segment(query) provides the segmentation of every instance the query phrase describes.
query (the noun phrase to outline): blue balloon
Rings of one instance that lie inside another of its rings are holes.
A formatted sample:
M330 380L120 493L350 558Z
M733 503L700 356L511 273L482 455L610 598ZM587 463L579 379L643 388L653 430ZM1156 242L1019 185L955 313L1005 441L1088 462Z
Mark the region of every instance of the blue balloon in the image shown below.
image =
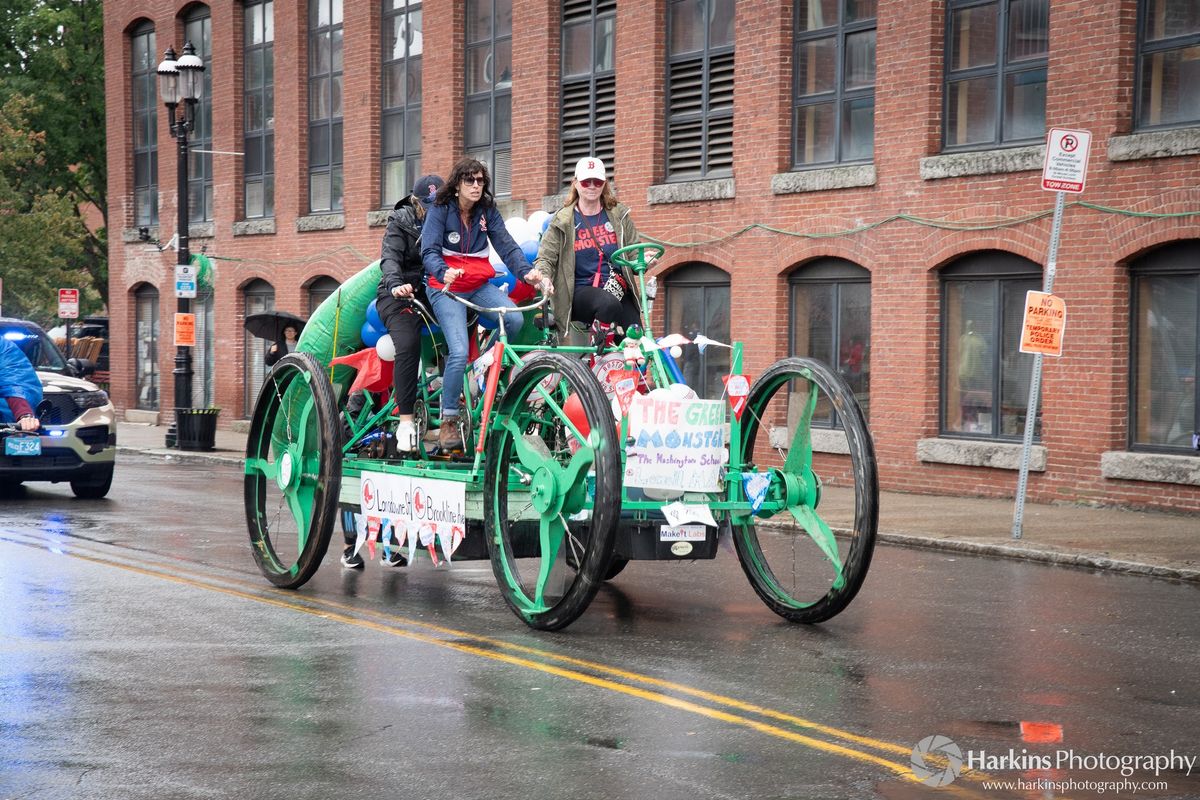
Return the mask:
M504 290L506 294L510 293L517 282L517 278L508 269L503 263L494 266L498 274L490 280L491 284Z
M381 318L377 309L377 299L373 299L367 307L366 318L367 322L375 328L384 331L386 327Z
M545 232L549 226L554 216L548 216L541 222L541 233Z
M487 330L496 330L498 327L498 319L494 319L481 313L478 318L478 324L483 328Z
M434 322L422 323L421 328L421 335L427 337L431 337L435 334L440 333L440 326Z
M368 347L374 347L382 335L386 333L386 329L382 329L374 326L369 319L363 323L360 333L363 343Z
M537 257L539 244L537 240L529 240L520 244L520 247L527 261L532 264Z

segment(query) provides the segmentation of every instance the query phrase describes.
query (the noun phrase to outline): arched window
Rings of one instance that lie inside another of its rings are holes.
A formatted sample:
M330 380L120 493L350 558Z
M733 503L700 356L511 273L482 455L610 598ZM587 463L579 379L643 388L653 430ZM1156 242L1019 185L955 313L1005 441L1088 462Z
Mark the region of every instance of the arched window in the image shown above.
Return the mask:
M790 276L791 354L821 360L835 369L846 379L865 413L868 409L870 364L871 289L869 271L841 258L821 258L808 263ZM832 408L818 408L813 418L813 423L837 427L838 423Z
M251 416L266 371L265 358L267 350L274 342L253 336L249 331L244 331L244 378L245 396L244 401L245 417ZM261 279L255 279L243 289L244 309L245 316L275 310L275 291L271 284Z
M335 292L341 284L335 279L328 276L323 276L315 279L308 285L308 314L311 315L323 301Z
M1200 370L1200 240L1189 240L1162 247L1140 258L1131 265L1133 298L1130 414L1130 447L1136 449L1195 455L1200 448L1200 386L1196 380Z
M159 378L157 349L159 325L159 291L149 284L143 284L134 292L136 349L135 360L135 405L138 409L157 410L159 406Z
M158 225L157 148L157 115L159 107L156 78L156 43L154 26L149 22L142 22L134 28L131 35L132 59L131 89L133 121L133 171L134 224L138 226Z
M215 362L214 335L214 289L202 287L198 288L198 293L191 306L195 319L196 346L192 348L192 365L193 369L192 390L192 407L197 408L207 408L212 406L214 401L214 378Z
M670 274L665 281L666 305L666 333L681 333L690 339L700 332L711 339L724 343L730 343L730 290L729 275L710 264L695 262L683 266ZM720 398L724 391L722 377L729 373L729 348L709 346L702 353L698 347L689 345L683 348L679 365L686 383L702 397L710 399Z
M184 21L184 42L190 41L204 64L202 97L195 107L195 129L189 136L189 155L188 210L190 223L206 222L213 220L213 183L212 160L212 148L212 50L211 15L208 6L198 4L188 12Z
M1027 259L1000 251L985 251L963 257L942 270L942 362L942 433L980 439L1019 440L1023 435L1034 356L1018 352L1026 292L1042 288L1041 266ZM1035 420L1035 437L1040 437L1041 413Z

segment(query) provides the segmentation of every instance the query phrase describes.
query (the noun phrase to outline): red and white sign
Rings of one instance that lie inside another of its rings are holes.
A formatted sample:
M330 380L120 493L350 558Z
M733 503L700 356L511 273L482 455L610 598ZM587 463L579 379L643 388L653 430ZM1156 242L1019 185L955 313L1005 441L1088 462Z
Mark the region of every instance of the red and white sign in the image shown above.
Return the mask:
M726 375L721 377L725 384L728 401L735 416L739 421L745 409L750 387L748 377L744 375Z
M58 298L58 317L64 319L74 319L78 318L79 312L79 289L59 289Z
M1090 150L1091 135L1089 131L1052 128L1048 135L1042 178L1042 188L1049 191L1061 191L1071 193L1083 193L1085 186Z

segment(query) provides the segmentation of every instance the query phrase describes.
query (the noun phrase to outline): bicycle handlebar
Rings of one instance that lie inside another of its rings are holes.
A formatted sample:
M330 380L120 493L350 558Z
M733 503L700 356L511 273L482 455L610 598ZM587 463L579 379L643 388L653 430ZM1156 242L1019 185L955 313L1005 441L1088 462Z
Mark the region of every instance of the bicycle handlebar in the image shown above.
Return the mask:
M447 288L442 290L443 294L449 297L471 309L481 313L497 314L497 315L515 311L520 312L537 310L543 306L549 298L547 295L543 295L536 303L524 306L484 307L477 305L454 293Z

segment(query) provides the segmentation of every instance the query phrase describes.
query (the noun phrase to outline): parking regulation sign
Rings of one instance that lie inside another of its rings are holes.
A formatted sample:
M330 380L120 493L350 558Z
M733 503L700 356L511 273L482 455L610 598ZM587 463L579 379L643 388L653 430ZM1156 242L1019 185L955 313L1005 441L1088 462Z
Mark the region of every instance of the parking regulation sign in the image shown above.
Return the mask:
M175 293L177 298L195 298L197 295L197 268L188 264L177 264L175 270Z
M79 306L79 289L59 289L58 296L59 300L58 317L64 319L74 319L78 318Z
M1042 177L1042 188L1049 191L1059 191L1071 193L1080 193L1084 191L1090 148L1091 135L1089 131L1054 128L1049 131Z

